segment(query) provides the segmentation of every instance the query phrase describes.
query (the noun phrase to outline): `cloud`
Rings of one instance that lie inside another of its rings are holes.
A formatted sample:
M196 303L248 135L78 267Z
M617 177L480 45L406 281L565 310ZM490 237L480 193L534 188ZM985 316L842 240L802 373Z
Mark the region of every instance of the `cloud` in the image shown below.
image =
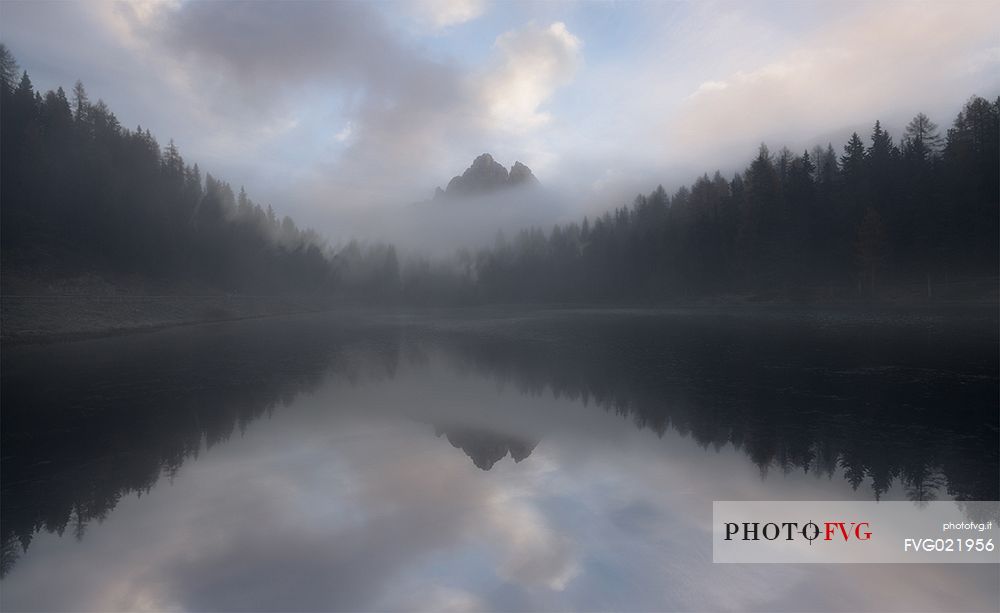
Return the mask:
M225 86L238 85L255 100L270 100L287 92L288 88L316 82L352 89L363 89L377 95L392 91L401 71L419 68L422 63L402 45L378 13L361 3L343 2L258 2L246 3L190 2L164 9L149 33L182 65L205 78L203 86L214 86L212 74L221 76Z
M380 219L392 207L423 199L483 152L530 165L545 185L572 193L573 217L601 212L661 183L672 189L707 170L741 168L760 141L796 147L840 139L878 118L895 131L920 110L945 127L969 94L1000 94L1000 55L992 26L1000 17L996 3L885 3L852 5L708 3L487 5L479 0L373 5L359 2L191 2L152 0L132 3L0 3L0 33L40 88L68 87L80 77L94 98L103 97L126 126L148 126L162 142L173 137L188 160L236 185L245 184L251 196L334 238L384 238L378 219L362 219L374 207Z
M996 57L981 48L996 36L993 25L1000 17L998 5L986 3L963 3L958 11L955 5L942 6L931 3L908 3L904 5L887 3L870 5L831 24L828 28L756 66L735 70L722 78L702 82L663 128L680 143L679 151L702 158L735 146L744 152L760 140L774 140L779 144L816 137L830 129L888 117L898 124L919 111L938 113L954 109L973 92L968 73L997 68Z
M438 29L462 24L476 19L485 13L488 7L486 0L419 0L414 7L419 19Z
M504 133L519 133L546 123L550 117L539 109L559 86L569 83L579 66L581 42L560 21L544 27L533 24L504 33L496 39L494 57L486 71L468 70L454 62L431 58L389 26L379 13L360 3L187 3L162 7L159 20L128 20L135 27L152 29L150 33L191 76L191 83L218 115L239 116L241 122L252 124L255 115L272 118L312 91L316 105L328 98L339 120L337 127L330 126L325 150L318 151L313 172L306 181L310 196L337 207L419 199L444 174L462 169L472 151L489 150ZM454 24L477 17L486 6L478 2L425 4L438 25ZM288 117L277 126L302 126L302 118ZM456 143L471 143L470 153L455 155Z
M220 173L209 161L225 163L221 176L234 181L233 163L250 169L244 176L282 176L270 190L285 202L299 200L307 224L323 220L323 210L395 199L431 182L428 166L455 162L444 159L451 144L465 140L480 140L469 130L478 124L474 115L477 99L468 78L454 62L432 58L403 33L396 31L379 11L364 3L334 2L223 3L219 2L156 2L139 5L96 5L109 34L169 85L171 97L162 96L169 108L151 114L183 118L183 128L192 132L203 168ZM256 199L271 199L255 190L248 186Z
M499 35L493 49L494 54L485 71L463 71L453 64L425 62L400 72L394 89L381 99L364 99L352 110L350 146L326 162L310 184L316 200L338 199L328 225L367 228L363 234L387 237L411 248L416 243L453 246L460 236L466 245L492 239L500 227L510 232L512 220L525 218L523 208L501 205L493 211L448 211L421 210L419 219L412 211L393 211L385 218L385 205L415 202L429 196L434 185L442 185L468 165L474 156L486 151L502 155L506 144L512 159L519 159L531 166L553 153L526 140L526 132L541 129L550 117L540 109L559 87L569 83L579 66L582 43L560 22L544 27L532 24ZM555 218L556 212L536 207L531 222L549 225ZM461 226L444 241L426 241L430 234L440 235L457 224Z
M510 130L521 131L539 127L550 121L550 115L538 109L558 88L571 82L581 65L582 42L561 22L555 22L545 28L532 23L521 29L507 32L497 38L494 46L499 54L499 64L482 82L482 94L491 115L496 124Z
M316 84L335 89L350 120L354 143L345 160L415 162L428 156L423 147L452 142L456 136L470 136L466 131L492 128L517 132L544 124L550 117L539 109L558 87L570 82L580 65L581 41L560 21L544 27L533 24L501 34L496 40L494 59L486 73L466 73L453 63L426 58L387 26L379 14L358 3L245 3L231 6L220 3L187 3L164 10L155 34L180 62L200 72L210 69L216 78L207 77L201 86L216 89L212 97L224 97L219 90L241 89L245 103L256 107L289 95L305 85ZM426 5L440 23L452 24L478 16L486 5L478 2L445 2Z
M691 96L693 98L701 94L702 94L714 91L721 91L728 88L729 84L724 81L706 81L699 85L699 86Z
M353 128L351 122L349 122L335 135L335 139L339 142L344 142L348 140L352 136Z

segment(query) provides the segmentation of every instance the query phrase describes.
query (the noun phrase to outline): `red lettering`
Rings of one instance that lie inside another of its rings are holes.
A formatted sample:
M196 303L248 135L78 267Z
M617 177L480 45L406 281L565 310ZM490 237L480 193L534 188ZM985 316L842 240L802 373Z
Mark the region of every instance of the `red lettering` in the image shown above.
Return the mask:
M839 527L842 531L844 528L843 522L824 522L825 530L825 535L824 540L829 541L831 540L836 528Z

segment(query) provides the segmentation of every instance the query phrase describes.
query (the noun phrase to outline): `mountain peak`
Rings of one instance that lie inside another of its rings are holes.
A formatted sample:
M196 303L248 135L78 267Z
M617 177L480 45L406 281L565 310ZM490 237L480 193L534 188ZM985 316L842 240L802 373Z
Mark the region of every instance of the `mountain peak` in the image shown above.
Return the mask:
M514 165L511 168L508 178L509 184L514 185L528 184L529 185L536 185L539 183L538 179L534 176L530 168L523 164L519 161L515 161Z
M472 165L473 168L478 167L486 167L494 165L499 165L495 161L491 154L487 153L483 153L475 158Z
M435 199L445 196L468 196L484 194L520 185L537 185L538 181L529 168L517 160L509 172L504 166L494 160L491 154L483 153L475 158L471 166L464 171L462 175L453 177L449 182L445 190L438 188L435 193Z

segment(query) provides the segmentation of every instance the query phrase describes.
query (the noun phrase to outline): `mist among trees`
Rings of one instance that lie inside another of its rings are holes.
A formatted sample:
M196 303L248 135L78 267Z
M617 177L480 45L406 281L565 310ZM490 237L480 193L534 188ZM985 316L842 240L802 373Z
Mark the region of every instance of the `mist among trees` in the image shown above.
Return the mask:
M494 247L478 253L475 267L479 289L488 300L586 300L641 299L728 294L768 294L827 298L850 294L871 295L883 285L915 285L932 297L935 287L955 280L997 275L998 190L1000 103L973 96L945 132L921 113L910 122L898 143L876 120L867 139L855 133L839 150L831 144L796 154L785 148L774 154L763 144L748 167L728 180L716 171L669 195L662 187L596 219L552 228L551 232L529 229L509 241L500 237Z
M26 71L20 74L8 49L2 49L2 245L5 276L22 273L38 278L55 278L94 272L111 275L135 275L247 293L330 293L335 289L379 298L385 293L372 287L399 274L393 247L350 244L334 253L313 230L300 229L290 217L279 217L270 205L255 203L241 187L237 193L227 182L202 172L197 164L187 164L172 141L163 148L147 128L125 129L103 101L91 101L82 83L77 82L69 95L61 88L43 94L35 90Z
M896 138L875 121L870 134L800 152L761 148L746 169L730 178L708 173L670 195L661 187L597 218L547 229L530 228L476 252L463 251L447 262L399 257L391 244L328 246L321 237L187 161L171 141L163 147L147 128L125 129L103 101L92 101L79 81L68 94L61 88L41 94L5 47L2 51L2 250L5 285L17 277L58 278L89 273L161 279L166 282L254 294L314 294L367 302L445 303L579 301L653 301L727 295L819 299L877 295L886 288L904 288L908 294L932 297L953 282L997 277L1000 101L972 97L947 129L919 113Z

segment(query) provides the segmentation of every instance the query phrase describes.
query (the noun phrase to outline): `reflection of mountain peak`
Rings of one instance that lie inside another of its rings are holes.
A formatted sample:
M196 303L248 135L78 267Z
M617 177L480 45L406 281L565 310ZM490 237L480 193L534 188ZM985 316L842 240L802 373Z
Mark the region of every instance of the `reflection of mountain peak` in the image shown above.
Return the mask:
M471 166L464 171L462 175L453 177L449 182L445 190L438 188L435 193L435 199L447 196L469 196L485 194L511 187L525 185L529 186L537 185L538 181L530 169L519 161L515 161L509 172L488 153L484 153L474 159Z
M510 454L516 464L530 456L539 441L531 441L507 435L500 435L484 430L468 428L445 428L438 426L435 431L437 436L445 435L447 439L454 447L462 449L478 468L485 470L490 470L496 462Z

